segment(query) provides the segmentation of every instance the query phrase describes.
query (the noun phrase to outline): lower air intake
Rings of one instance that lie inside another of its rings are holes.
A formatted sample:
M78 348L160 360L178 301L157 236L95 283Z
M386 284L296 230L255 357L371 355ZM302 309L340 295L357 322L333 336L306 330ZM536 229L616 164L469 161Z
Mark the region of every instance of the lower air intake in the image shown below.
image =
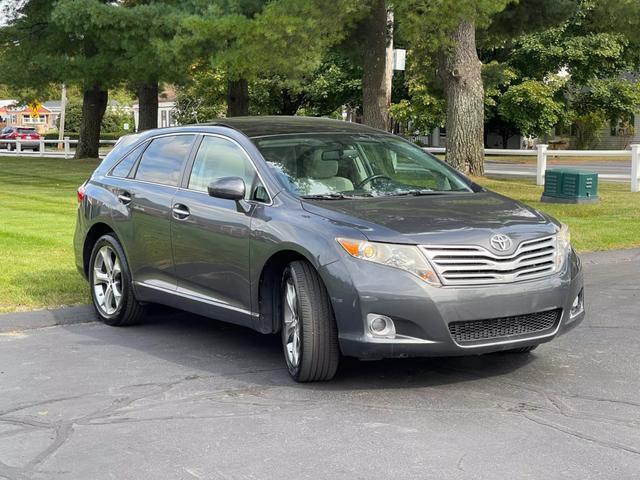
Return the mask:
M511 337L525 338L529 336L536 336L546 333L551 333L556 326L561 317L562 309L556 309L536 313L492 319L455 322L449 324L449 330L455 342L460 345L472 345L478 343L507 340Z

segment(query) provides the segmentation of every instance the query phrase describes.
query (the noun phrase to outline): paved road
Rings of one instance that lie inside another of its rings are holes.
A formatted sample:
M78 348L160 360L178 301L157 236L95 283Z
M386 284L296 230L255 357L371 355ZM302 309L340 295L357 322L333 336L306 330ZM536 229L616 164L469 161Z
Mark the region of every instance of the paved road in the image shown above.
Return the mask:
M576 330L528 356L492 355L479 357L371 362L345 361L334 383L297 386L287 377L277 339L186 315L169 312L135 328L117 329L91 323L19 330L16 316L4 317L14 324L0 335L0 479L156 479L491 479L514 478L551 479L638 479L640 468L640 250L586 257L589 318ZM78 308L70 313L72 323L80 320ZM65 319L61 314L44 319L53 323ZM43 324L25 322L33 328Z
M570 163L571 162L554 163L548 163L547 168L567 168L588 171L594 171L598 173L600 180L629 182L631 173L631 161L594 161L590 162ZM517 163L497 162L487 161L485 165L486 174L513 177L522 176L535 177L536 173L536 163Z

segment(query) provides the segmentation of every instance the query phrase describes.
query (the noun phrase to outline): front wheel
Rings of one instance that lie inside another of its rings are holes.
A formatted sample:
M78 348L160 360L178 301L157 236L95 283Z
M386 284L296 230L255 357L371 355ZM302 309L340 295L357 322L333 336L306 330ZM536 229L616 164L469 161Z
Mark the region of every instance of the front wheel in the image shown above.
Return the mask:
M137 301L133 290L131 276L124 252L118 240L112 234L107 234L98 239L93 248L89 266L89 281L91 288L91 294L94 307L101 320L108 325L117 326L124 326L139 323L145 312L145 307Z
M295 261L288 265L283 274L281 291L282 295L281 311L282 323L282 342L289 374L298 382L326 381L334 378L340 358L336 323L326 290L318 274L307 261Z

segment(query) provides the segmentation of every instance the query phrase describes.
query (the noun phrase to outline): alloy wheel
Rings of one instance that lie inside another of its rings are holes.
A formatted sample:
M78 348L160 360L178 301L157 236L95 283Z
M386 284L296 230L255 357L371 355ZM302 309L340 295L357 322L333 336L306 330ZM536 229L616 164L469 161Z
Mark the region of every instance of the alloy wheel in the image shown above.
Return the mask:
M98 306L103 313L107 315L112 315L117 311L122 301L122 275L121 264L117 254L112 247L105 245L100 249L95 257L93 268L93 283L94 295Z
M284 314L283 339L285 354L290 365L295 368L298 367L300 361L301 341L301 337L300 333L301 327L298 311L298 298L296 288L292 278L288 277L285 283L284 294Z

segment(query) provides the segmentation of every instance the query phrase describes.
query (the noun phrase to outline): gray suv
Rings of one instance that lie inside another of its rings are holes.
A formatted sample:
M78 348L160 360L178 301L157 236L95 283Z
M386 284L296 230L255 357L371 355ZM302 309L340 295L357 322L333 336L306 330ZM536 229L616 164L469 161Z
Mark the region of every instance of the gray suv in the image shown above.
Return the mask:
M95 309L105 324L121 326L139 322L149 304L158 303L248 327L263 333L280 333L288 372L297 381L329 380L334 376L341 355L365 358L483 354L498 351L527 352L576 326L584 317L583 276L579 258L571 247L568 228L549 216L484 188L412 144L390 134L359 125L325 119L278 117L224 119L217 123L149 131L123 138L78 191L79 205L75 238L76 264L88 280Z

